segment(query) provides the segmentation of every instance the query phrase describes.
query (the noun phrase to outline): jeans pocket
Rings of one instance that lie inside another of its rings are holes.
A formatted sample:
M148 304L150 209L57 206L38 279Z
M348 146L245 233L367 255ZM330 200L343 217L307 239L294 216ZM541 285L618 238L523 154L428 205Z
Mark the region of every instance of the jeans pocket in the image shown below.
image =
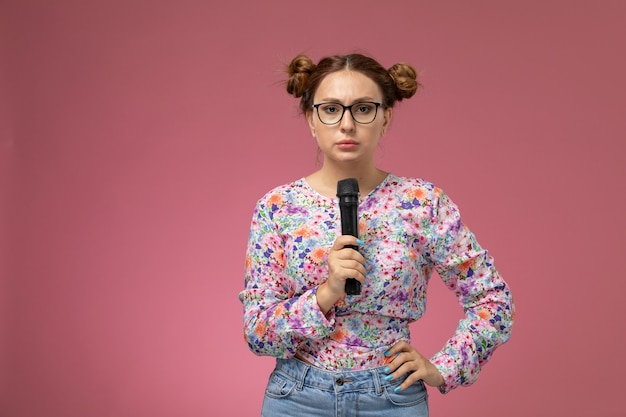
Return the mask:
M274 398L284 398L290 395L296 385L296 381L279 373L275 371L270 375L270 377L267 385L265 394L269 397Z
M415 405L426 402L428 397L426 388L422 380L416 382L407 388L399 392L394 392L394 388L400 385L392 385L384 387L384 394L388 401L397 406L406 407Z

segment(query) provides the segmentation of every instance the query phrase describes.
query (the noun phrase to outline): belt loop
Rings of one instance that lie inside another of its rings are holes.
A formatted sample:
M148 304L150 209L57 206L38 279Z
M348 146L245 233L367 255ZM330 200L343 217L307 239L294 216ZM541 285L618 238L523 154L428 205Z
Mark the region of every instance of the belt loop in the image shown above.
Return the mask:
M303 387L305 380L305 378L310 367L309 365L303 362L299 361L295 362L300 364L303 368L301 375L296 385L296 390L301 391Z
M378 395L382 394L383 391L378 372L376 367L376 369L371 369L370 372L371 372L376 390L376 394Z

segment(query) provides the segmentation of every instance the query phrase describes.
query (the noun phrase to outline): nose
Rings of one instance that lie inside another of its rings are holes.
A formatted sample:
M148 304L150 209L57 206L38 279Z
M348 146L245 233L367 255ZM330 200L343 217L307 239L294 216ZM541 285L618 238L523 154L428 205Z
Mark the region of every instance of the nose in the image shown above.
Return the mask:
M346 109L340 122L340 129L345 132L346 131L350 131L354 130L355 126L355 122L349 109Z

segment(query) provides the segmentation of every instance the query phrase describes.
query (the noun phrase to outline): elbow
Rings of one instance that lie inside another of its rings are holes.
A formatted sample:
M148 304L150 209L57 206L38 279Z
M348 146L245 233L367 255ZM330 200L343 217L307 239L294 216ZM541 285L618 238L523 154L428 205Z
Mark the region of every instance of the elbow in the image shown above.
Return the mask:
M258 320L253 318L245 322L243 332L244 340L252 353L259 356L275 356L273 352L276 348L272 334L267 327L266 323L262 320Z
M248 347L254 354L261 355L263 354L265 344L263 340L259 336L263 334L257 323L257 320L251 320L247 320L244 324L243 333L243 337Z
M256 355L261 356L268 356L267 343L261 340L253 333L251 334L246 331L244 334L244 339L250 351Z

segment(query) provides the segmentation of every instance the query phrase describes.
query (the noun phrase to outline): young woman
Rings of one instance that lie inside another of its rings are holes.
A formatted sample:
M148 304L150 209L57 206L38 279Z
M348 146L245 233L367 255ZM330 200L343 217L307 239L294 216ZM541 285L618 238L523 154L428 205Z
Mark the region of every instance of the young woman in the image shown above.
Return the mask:
M288 65L287 92L300 99L300 107L324 157L321 168L305 177L273 189L259 200L253 214L246 258L245 287L239 297L244 306L244 332L249 348L256 354L277 357L277 363L266 388L262 416L428 416L426 384L445 393L456 387L471 385L496 348L508 340L512 327L513 304L509 289L496 270L493 260L461 221L457 207L442 190L421 179L400 177L376 168L374 155L380 140L390 125L395 102L412 97L418 88L415 69L405 64L397 64L387 70L369 56L355 54L323 58L317 65L301 54ZM457 295L467 314L441 351L427 359L410 342L409 324L423 316L428 279L435 269L449 289ZM342 234L337 189L339 179L357 178L360 194L358 206L359 238ZM345 284L348 277L360 281L362 289L359 295L346 295Z

